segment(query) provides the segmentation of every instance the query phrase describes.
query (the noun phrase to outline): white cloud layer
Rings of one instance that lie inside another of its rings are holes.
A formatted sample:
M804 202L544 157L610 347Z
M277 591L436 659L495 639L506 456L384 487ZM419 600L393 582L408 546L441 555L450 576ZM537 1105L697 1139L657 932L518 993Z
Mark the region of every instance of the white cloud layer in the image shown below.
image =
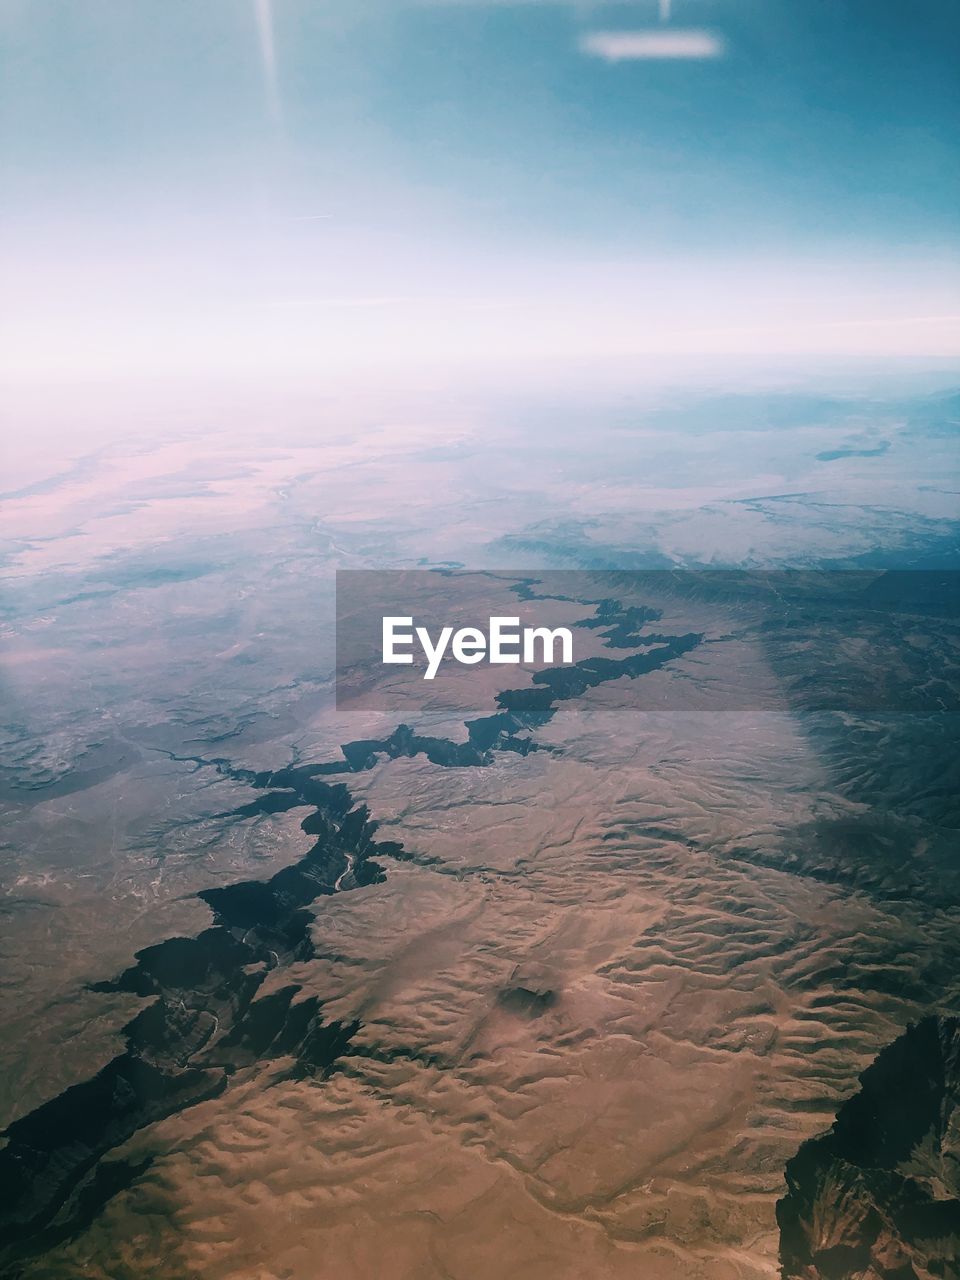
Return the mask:
M666 28L628 31L599 31L586 34L580 41L580 47L583 52L610 62L637 60L682 59L693 60L714 59L725 55L726 45L722 36L704 29L675 29Z

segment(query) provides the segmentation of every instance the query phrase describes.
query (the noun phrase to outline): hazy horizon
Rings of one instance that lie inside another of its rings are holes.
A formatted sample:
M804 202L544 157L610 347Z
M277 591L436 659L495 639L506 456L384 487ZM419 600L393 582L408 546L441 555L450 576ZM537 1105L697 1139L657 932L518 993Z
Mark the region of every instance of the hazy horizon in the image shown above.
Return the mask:
M957 27L946 0L925 0L908 14L891 2L823 7L696 0L588 5L490 0L320 6L289 0L156 5L8 3L1 13L7 70L2 91L4 378L253 376L328 379L405 376L518 378L532 366L631 367L637 361L743 358L943 359L960 353Z

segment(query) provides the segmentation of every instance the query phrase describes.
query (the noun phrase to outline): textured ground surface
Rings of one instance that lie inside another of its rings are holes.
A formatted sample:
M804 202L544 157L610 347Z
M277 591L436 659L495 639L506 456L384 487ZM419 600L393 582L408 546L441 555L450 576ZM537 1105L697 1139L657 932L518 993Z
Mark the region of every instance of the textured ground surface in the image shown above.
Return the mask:
M811 401L788 440L752 429L750 475L735 451L736 404L722 433L704 426L705 408L628 437L535 441L509 455L468 430L331 432L324 446L173 441L159 449L116 449L48 484L29 478L0 504L7 540L4 931L2 1231L7 1270L23 1276L482 1279L504 1276L734 1280L777 1275L785 1177L861 1088L858 1076L913 1020L957 1011L960 992L955 717L943 711L941 682L956 670L956 619L926 611L798 610L795 629L758 630L755 615L687 599L634 597L627 581L598 577L596 598L658 611L635 644L604 627L582 627L585 661L659 658L553 691L549 716L525 719L496 696L531 679L494 670L424 688L399 678L349 713L332 710L331 569L379 564L693 564L709 545L726 564L855 563L873 546L894 563L940 564L955 535L950 401L848 407L854 433L869 419L892 445L880 455L844 457L841 409ZM823 711L820 696L838 669L858 681L893 669L894 693L857 694L852 712ZM482 588L498 612L527 609L507 576ZM551 620L597 621L597 604L554 600ZM844 1255L846 1270L795 1270L797 1276L895 1276ZM799 1187L807 1222L830 1170Z

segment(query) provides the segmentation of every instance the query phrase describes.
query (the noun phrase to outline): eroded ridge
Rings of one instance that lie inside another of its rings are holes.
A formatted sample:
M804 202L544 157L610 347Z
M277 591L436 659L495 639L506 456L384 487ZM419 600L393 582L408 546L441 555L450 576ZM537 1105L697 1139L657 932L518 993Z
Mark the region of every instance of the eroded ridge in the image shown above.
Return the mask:
M784 1280L922 1280L960 1276L960 1018L926 1017L886 1047L861 1077L861 1091L843 1105L830 1132L805 1143L786 1167L788 1193L777 1206Z
M373 840L375 825L342 784L325 784L305 768L283 770L264 779L271 791L255 804L267 809L306 803L314 807L301 828L317 838L306 856L269 878L201 892L213 912L214 924L194 938L173 938L138 952L136 964L98 990L130 992L151 1000L125 1028L127 1048L95 1075L10 1125L0 1159L0 1257L9 1265L75 1234L96 1215L105 1202L146 1167L103 1158L143 1127L222 1092L234 1076L264 1061L290 1059L287 1076L324 1075L344 1050L359 1026L324 1021L321 1002L314 995L302 997L298 982L279 983L275 973L313 956L308 905L321 895L382 877L373 855L399 855L399 846ZM260 994L270 973L270 991Z
M132 993L152 1001L125 1026L126 1049L96 1074L11 1124L0 1157L0 1260L12 1264L70 1238L91 1221L109 1199L143 1172L147 1164L106 1158L142 1128L224 1091L233 1076L267 1060L290 1059L290 1075L324 1075L348 1046L360 1025L323 1021L322 1002L294 981L279 984L275 972L313 957L308 906L317 898L384 878L375 856L406 857L399 843L373 840L376 825L343 783L325 782L322 777L374 768L379 759L422 754L438 766L458 768L489 765L496 750L525 753L538 747L530 735L554 716L558 704L608 680L641 675L683 655L700 642L701 636L657 637L660 648L620 659L590 658L567 669L536 673L534 689L503 692L497 699L499 712L467 723L467 743L419 735L403 724L385 739L343 744L343 760L258 773L233 768L227 760L197 760L259 788L264 794L225 817L239 819L310 806L301 829L317 838L305 857L271 877L199 892L214 914L214 925L193 938L173 938L138 952L135 965L95 990ZM648 616L606 601L597 615L620 641ZM261 990L271 973L270 991Z

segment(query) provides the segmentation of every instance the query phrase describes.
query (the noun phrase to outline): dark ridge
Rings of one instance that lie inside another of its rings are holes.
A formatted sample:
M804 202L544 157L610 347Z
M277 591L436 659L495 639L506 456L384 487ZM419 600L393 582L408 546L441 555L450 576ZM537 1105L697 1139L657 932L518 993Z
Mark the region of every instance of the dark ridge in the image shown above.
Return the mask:
M289 769L265 776L262 784L286 788L281 795L315 807L301 827L318 838L303 859L268 879L208 890L198 895L214 910L214 924L194 938L174 938L138 952L136 964L97 990L126 991L152 1000L126 1026L127 1049L95 1075L10 1125L0 1157L0 1264L7 1275L12 1264L42 1252L85 1228L111 1196L134 1180L145 1167L103 1158L143 1127L223 1092L236 1072L266 1061L291 1058L288 1076L324 1075L345 1051L360 1024L325 1023L317 996L298 998L301 988L292 982L257 999L268 973L313 956L308 905L320 895L333 893L349 875L353 884L371 883L383 876L372 855L393 855L400 846L373 841L375 826L364 807L354 808L346 787L318 782L309 770ZM275 792L268 793L259 811L276 812Z
M560 666L544 669L533 676L534 683L546 686L557 700L566 700L580 696L587 689L625 676L633 679L662 667L697 647L703 639L702 634L688 633L680 636L668 638L666 643L648 652L633 654L621 659L612 659L601 656L589 658L569 667Z
M376 766L379 755L394 759L424 754L430 762L443 767L456 768L484 766L490 762L482 750L472 743L456 743L446 739L416 734L409 726L401 724L389 737L381 740L361 740L343 744L341 748L349 768L355 772L366 771Z
M883 441L875 447L867 448L845 447L820 452L816 454L816 460L827 462L853 457L875 457L884 455L890 448L890 441Z
M517 713L525 713L535 715L549 713L554 699L551 690L541 687L507 690L497 695L496 700L497 704L505 710Z
M934 827L927 828L921 841L915 820L900 811L889 813L873 811L836 817L824 815L796 826L793 840L787 845L773 845L761 839L752 845L742 844L730 850L730 856L748 864L776 869L824 883L858 890L883 903L922 903L931 907L951 909L960 904L960 871L956 858L956 830L939 831ZM916 991L902 995L923 1001L926 994L918 976ZM857 800L863 788L850 788L849 793ZM943 802L955 799L947 792ZM952 750L956 751L956 737L954 733Z
M556 976L537 964L520 965L515 969L508 984L498 993L498 1003L501 1008L515 1015L531 1019L537 1018L555 1006L559 999Z
M389 738L346 743L341 748L351 770L360 771L374 767L380 754L393 758L423 754L434 763L446 767L477 767L492 763L491 751L510 751L525 755L532 751L543 750L529 735L549 722L557 712L557 703L581 696L587 689L625 677L634 678L660 668L694 648L702 641L702 634L689 633L678 637L657 637L665 642L652 650L615 659L600 656L588 658L573 665L547 668L534 674L532 680L539 688L503 691L495 698L502 712L465 722L468 734L468 743L454 743L449 740L416 735L408 726L400 725Z
M536 1018L556 1004L557 996L553 990L532 989L524 986L518 986L501 992L497 998L500 1006L512 1013L530 1018Z
M402 844L372 839L377 827L344 784L322 781L325 776L373 769L380 759L422 755L443 768L481 767L491 764L495 750L525 754L538 748L531 735L554 716L558 704L606 681L653 671L699 644L700 635L662 638L660 648L620 659L591 658L569 667L548 669L533 676L538 688L502 692L496 714L466 722L467 743L420 735L402 724L387 738L343 744L343 760L256 773L232 767L228 760L182 757L247 782L264 793L223 817L242 820L309 807L300 828L317 839L303 859L270 877L202 891L197 895L213 910L214 924L193 938L174 938L136 953L136 962L115 980L95 985L94 990L132 993L152 1001L125 1026L126 1050L97 1073L10 1125L0 1157L0 1266L4 1272L84 1230L112 1196L132 1183L147 1166L109 1156L140 1129L224 1091L235 1074L264 1062L289 1058L288 1076L324 1075L351 1044L360 1024L325 1023L317 996L300 998L301 987L292 981L261 996L267 974L313 957L308 906L320 896L381 880L384 874L373 856L406 858ZM597 622L615 647L630 638L652 612L601 601ZM521 984L503 996L503 1006L534 1017L554 1003L555 992L536 984Z
M913 1026L886 1048L861 1077L861 1091L843 1105L830 1132L805 1143L786 1166L787 1195L777 1204L783 1280L923 1280L924 1276L955 1280L960 1274L960 1018L930 1017Z
M582 628L600 630L609 648L633 648L640 645L663 641L666 637L639 634L648 622L660 620L662 611L644 606L624 607L618 600L609 599L598 602L595 617L578 621L575 625Z
M356 773L374 768L380 755L392 759L423 754L434 764L450 768L483 767L491 763L493 751L508 751L523 755L545 749L533 740L531 733L550 722L557 710L557 703L579 697L590 688L625 677L633 679L660 668L698 646L704 637L697 633L672 636L634 634L648 619L660 616L653 609L621 607L615 600L581 601L576 603L598 604L598 617L585 620L582 625L601 627L610 647L633 647L643 644L654 644L658 647L616 659L596 655L571 665L546 668L533 674L534 688L506 690L496 696L499 713L466 721L467 743L416 734L408 725L400 725L388 738L349 742L341 746L348 769ZM343 770L343 766L325 765L313 771L331 774Z

